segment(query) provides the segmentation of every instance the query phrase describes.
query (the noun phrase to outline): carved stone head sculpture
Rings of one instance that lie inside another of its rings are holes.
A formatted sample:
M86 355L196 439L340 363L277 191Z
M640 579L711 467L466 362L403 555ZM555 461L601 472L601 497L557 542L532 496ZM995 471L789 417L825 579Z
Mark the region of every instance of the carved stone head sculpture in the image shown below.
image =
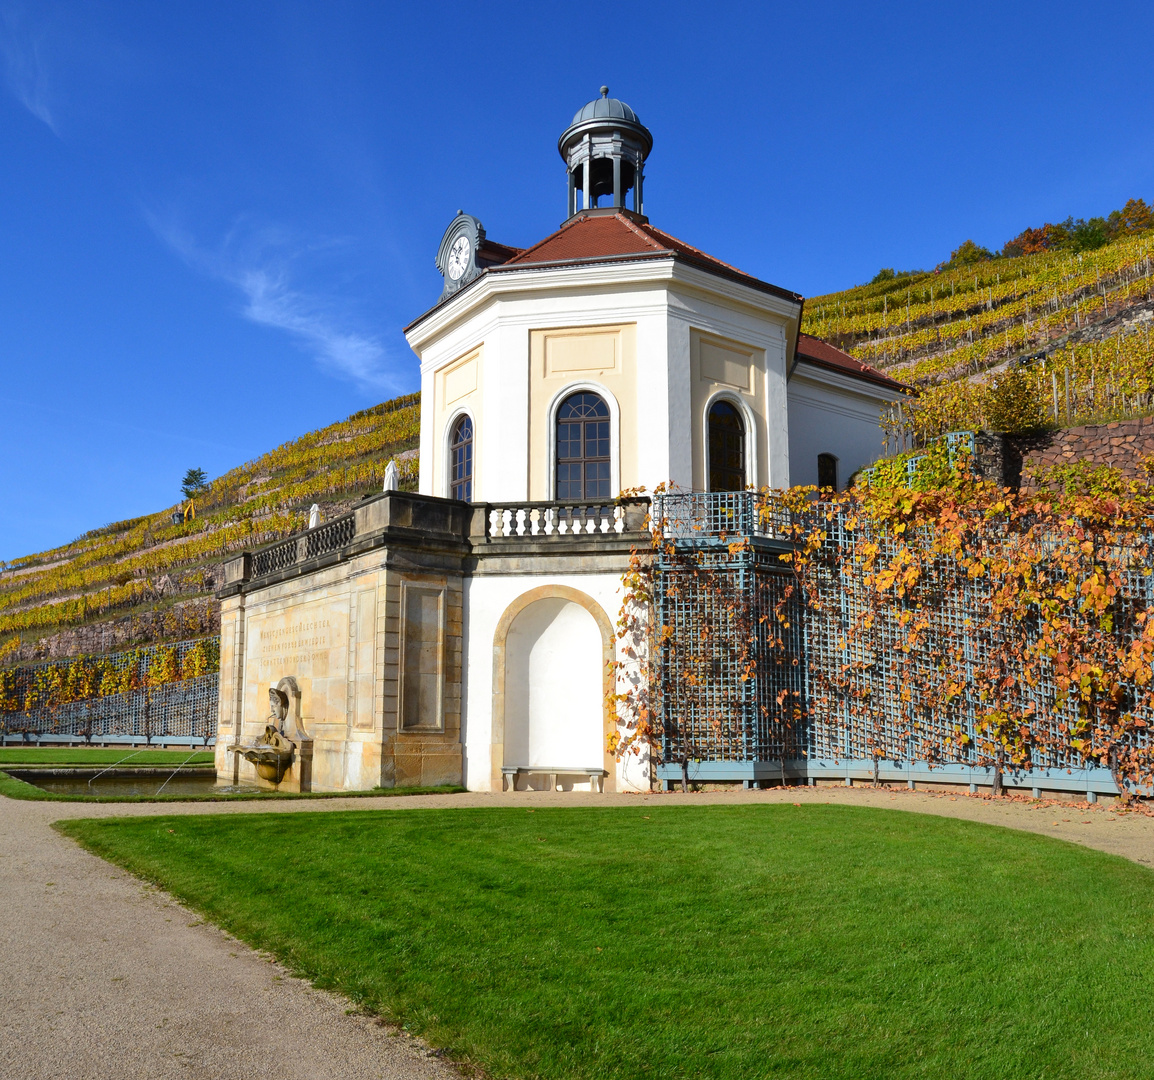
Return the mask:
M289 700L287 694L276 686L271 686L269 690L270 712L270 719L275 720L276 728L280 729L288 713Z

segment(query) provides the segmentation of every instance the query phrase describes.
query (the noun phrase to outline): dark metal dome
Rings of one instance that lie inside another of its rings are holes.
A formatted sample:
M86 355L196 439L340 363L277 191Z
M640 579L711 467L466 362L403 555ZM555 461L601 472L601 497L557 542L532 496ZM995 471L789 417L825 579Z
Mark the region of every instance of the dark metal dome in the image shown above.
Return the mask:
M626 103L608 96L608 86L601 86L601 96L589 102L575 114L571 123L558 139L558 148L563 158L567 158L567 149L579 138L590 132L602 132L617 130L624 134L632 136L641 144L643 155L647 155L652 146L652 135L639 119L635 111Z
M642 125L635 112L629 105L615 98L608 98L608 87L604 85L601 89L601 96L589 102L573 116L572 126L587 120L604 118L621 119L631 124Z

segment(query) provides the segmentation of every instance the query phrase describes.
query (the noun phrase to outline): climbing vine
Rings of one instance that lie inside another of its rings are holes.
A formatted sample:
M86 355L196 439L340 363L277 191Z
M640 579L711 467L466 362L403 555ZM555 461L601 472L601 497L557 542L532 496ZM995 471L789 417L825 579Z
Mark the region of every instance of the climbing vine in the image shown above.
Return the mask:
M764 534L776 531L793 549L781 557L792 570L792 586L777 590L775 604L750 608L760 626L771 625L752 665L737 677L767 679L775 689L778 723L788 726L791 716L808 725L809 753L832 754L992 768L996 788L1005 772L1029 768L1108 767L1123 792L1154 784L1154 745L1148 728L1154 717L1154 488L1132 480L1015 493L975 479L962 460L941 485L924 491L904 486L900 477L841 493L804 488L756 496ZM657 670L672 630L654 617L656 590L691 586L702 595L731 588L723 570L698 557L692 576L660 575L654 566L669 556L670 539L655 526L652 550L634 552L618 634L633 675L626 681L620 668L615 700L621 725L613 747L619 753L659 748L661 671ZM728 648L741 658L753 642L753 623L739 610L744 600L732 596L729 623L695 623L701 636L735 633L736 641L678 641L681 651L717 658ZM789 675L788 629L801 600L807 627L805 701L796 696ZM717 671L682 665L686 678L709 680ZM721 702L712 719L721 726L737 723ZM726 539L729 548L748 541L736 535Z

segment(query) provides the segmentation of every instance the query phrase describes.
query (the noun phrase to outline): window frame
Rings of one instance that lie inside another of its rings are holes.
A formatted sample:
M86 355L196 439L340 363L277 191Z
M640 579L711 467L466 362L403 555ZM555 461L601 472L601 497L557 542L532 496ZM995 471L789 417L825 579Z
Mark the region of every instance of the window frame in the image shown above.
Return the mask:
M735 392L722 389L714 392L706 399L701 417L702 430L703 478L704 491L711 491L710 482L710 414L714 405L719 401L724 401L737 409L744 426L744 468L746 489L757 486L757 450L755 417L749 405Z
M614 395L602 384L590 381L581 381L568 384L558 391L551 400L548 412L546 477L547 500L557 502L557 422L561 405L572 395L578 393L592 393L598 395L605 403L609 411L610 441L610 499L616 498L620 492L620 408Z
M838 456L829 452L822 452L818 454L817 473L817 485L820 490L824 486L831 486L833 491L836 492L840 490L839 463L840 464ZM823 459L827 459L832 463L833 475L833 485L822 485L822 463Z
M442 439L443 457L444 463L442 469L443 498L453 498L453 446L454 434L458 425L463 418L467 417L472 425L472 457L471 502L479 502L478 483L479 461L477 436L478 430L477 420L469 408L459 408L451 414L445 426Z

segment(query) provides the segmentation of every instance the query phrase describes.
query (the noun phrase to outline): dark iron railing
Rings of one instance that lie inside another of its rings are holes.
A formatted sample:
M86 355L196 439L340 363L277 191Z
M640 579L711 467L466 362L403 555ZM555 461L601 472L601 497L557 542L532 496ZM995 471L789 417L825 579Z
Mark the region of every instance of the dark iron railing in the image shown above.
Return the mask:
M350 512L313 528L255 552L252 557L252 578L258 578L291 568L306 560L339 550L351 543L355 535L355 514Z

